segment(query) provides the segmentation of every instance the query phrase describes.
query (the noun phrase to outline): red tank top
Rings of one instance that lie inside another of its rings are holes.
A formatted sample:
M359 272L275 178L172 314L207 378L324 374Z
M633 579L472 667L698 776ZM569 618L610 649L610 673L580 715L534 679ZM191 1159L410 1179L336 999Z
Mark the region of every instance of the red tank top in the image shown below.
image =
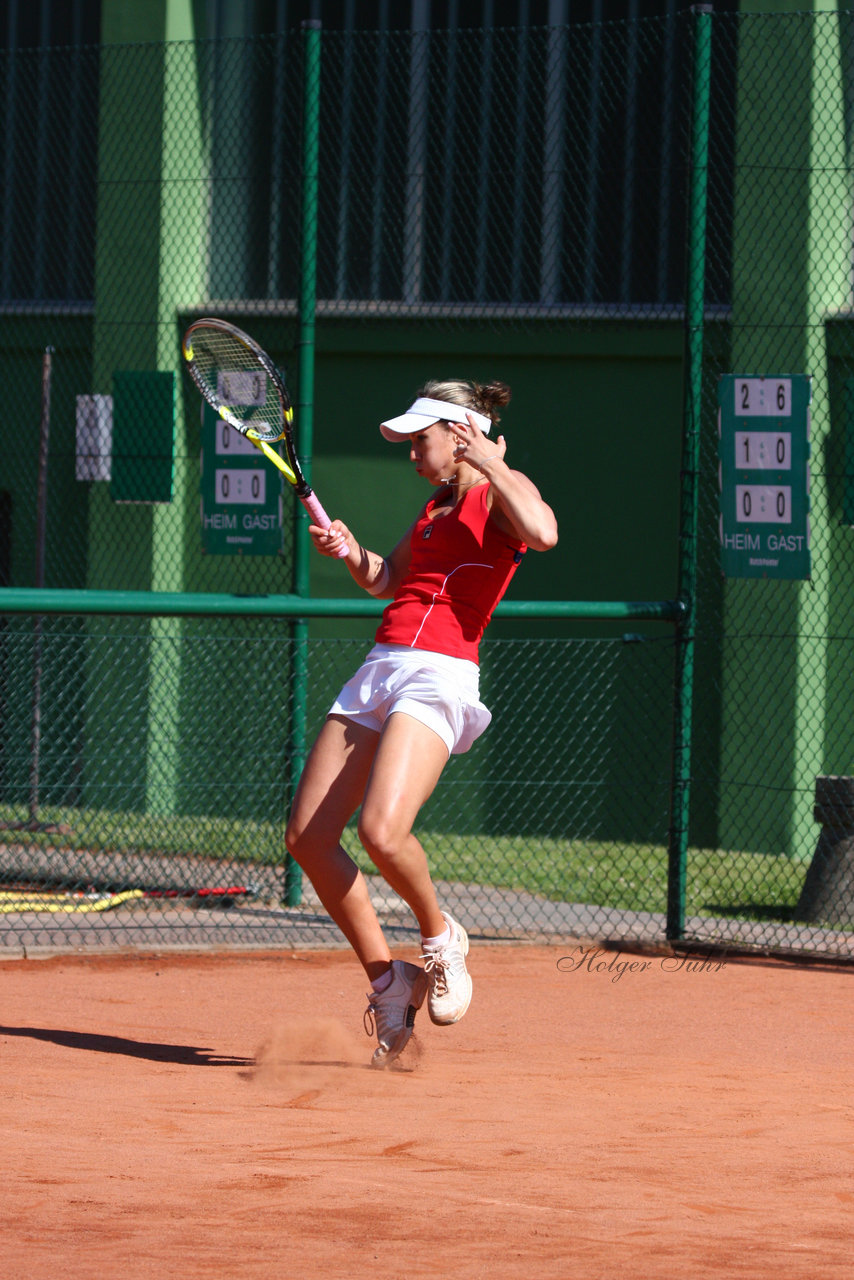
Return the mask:
M486 502L489 485L475 485L447 514L429 518L436 499L431 500L415 526L411 538L411 560L409 569L395 596L385 610L376 637L376 643L404 645L477 662L479 642L496 605L501 600L526 549L526 544L501 531L489 515Z

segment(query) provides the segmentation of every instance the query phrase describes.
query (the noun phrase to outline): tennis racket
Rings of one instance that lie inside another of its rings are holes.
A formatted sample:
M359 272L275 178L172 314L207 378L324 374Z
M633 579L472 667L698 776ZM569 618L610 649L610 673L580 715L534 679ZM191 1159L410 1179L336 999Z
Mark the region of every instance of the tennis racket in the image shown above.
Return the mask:
M190 325L183 337L182 352L186 367L202 395L224 421L246 437L282 472L316 525L327 530L332 522L302 473L294 445L293 410L284 381L270 358L254 340L234 325L217 318L203 318ZM279 441L284 441L286 460L271 445ZM347 547L344 543L338 556L347 555Z

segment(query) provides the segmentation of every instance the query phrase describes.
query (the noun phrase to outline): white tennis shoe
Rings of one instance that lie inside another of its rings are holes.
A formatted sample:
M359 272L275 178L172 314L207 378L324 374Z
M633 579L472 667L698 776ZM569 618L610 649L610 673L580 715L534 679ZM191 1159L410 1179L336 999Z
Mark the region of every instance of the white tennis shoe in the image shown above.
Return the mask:
M421 1006L427 993L428 981L423 968L395 959L392 963L393 980L386 989L380 992L368 992L368 1005L364 1017L365 1030L370 1036L376 1031L378 1046L373 1055L371 1066L383 1069L396 1059L405 1047L412 1035L416 1013Z
M425 961L424 970L429 982L428 1005L429 1016L436 1025L448 1025L458 1022L467 1011L472 997L472 980L467 971L465 959L469 949L469 941L465 929L443 911L443 917L452 931L449 943L433 948L425 948L421 958Z

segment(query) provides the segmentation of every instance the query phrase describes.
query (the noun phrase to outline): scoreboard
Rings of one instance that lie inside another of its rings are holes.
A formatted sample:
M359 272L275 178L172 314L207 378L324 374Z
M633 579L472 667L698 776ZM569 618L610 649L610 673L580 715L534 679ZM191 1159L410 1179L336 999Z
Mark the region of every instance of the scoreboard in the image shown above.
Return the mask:
M202 417L201 482L201 529L203 550L206 554L225 555L278 555L283 548L282 475L266 461L250 440L224 422L209 405L203 403Z
M807 375L757 376L722 375L718 390L719 465L721 568L726 578L810 579L811 573L809 506L809 478L811 379Z

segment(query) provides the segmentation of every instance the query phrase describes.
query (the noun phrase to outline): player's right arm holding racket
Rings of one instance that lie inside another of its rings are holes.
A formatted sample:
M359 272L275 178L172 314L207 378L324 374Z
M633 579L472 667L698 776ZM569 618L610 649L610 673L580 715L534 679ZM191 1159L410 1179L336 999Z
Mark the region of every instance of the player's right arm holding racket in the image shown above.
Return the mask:
M327 530L313 524L308 527L316 548L322 555L344 559L340 547L346 546L346 564L353 579L359 587L377 598L392 598L398 586L405 576L411 557L412 524L388 556L384 556L362 546L342 520L335 519Z

